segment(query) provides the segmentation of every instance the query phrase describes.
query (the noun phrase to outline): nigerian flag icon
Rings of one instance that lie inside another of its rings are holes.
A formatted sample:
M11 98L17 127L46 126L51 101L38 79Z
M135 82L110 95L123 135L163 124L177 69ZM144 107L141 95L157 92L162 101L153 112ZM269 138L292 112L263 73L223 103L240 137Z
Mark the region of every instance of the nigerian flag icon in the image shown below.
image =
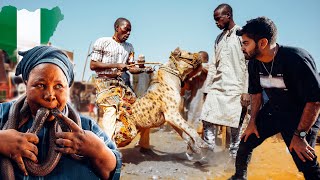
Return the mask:
M5 50L9 56L11 61L16 62L17 60L17 51L23 50L21 51L27 50L35 46L42 44L47 44L54 33L58 24L64 17L59 7L55 7L50 10L49 9L41 8L31 12L25 9L19 10L15 7L11 6L6 6L1 8L0 15L0 49Z

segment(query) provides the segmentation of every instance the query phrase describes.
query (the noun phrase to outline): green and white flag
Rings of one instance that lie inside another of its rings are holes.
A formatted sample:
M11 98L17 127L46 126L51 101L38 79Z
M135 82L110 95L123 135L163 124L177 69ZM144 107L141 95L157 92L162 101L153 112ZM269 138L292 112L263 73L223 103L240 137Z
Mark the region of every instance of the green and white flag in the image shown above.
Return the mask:
M6 6L1 9L0 14L0 48L6 51L10 57L11 61L16 62L17 51L26 50L38 45L43 44L47 44L55 31L58 24L64 17L58 6L50 10L42 8L31 12L25 9L19 10L15 7L11 6Z

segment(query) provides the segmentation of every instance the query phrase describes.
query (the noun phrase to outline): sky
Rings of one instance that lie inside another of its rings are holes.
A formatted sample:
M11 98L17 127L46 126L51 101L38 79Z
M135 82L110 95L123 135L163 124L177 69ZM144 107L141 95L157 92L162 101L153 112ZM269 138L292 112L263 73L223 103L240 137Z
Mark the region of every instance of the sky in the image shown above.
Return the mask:
M79 81L83 80L88 81L93 72L89 69L90 61L90 57L86 63L88 52L95 40L101 37L109 37L114 34L113 23L119 17L124 17L130 20L132 25L132 30L128 42L133 44L135 51L135 60L139 54L144 54L147 62L159 62L163 63L167 61L170 54L176 47L193 52L206 51L212 56L214 40L221 31L217 28L213 19L213 11L220 3L227 3L232 5L235 23L241 26L245 25L246 21L261 16L266 16L274 21L278 29L278 43L284 45L297 46L305 49L310 52L316 62L319 71L320 65L320 48L318 44L320 41L319 29L320 11L320 0L310 0L306 1L296 0L227 0L223 1L219 0L123 0L119 1L113 0L68 1L58 0L30 0L26 1L16 0L0 0L0 7L11 5L21 9L25 9L32 11L41 8L51 9L57 6L61 9L64 19L58 25L56 31L50 41L54 46L74 52L74 58L76 74L75 80Z

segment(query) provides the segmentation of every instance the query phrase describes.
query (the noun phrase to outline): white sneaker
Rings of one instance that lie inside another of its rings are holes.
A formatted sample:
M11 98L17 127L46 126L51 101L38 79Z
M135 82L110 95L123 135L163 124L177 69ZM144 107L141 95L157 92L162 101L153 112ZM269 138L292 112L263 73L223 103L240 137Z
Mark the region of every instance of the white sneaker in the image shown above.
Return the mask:
M194 160L193 153L190 153L190 155L187 151L185 154L188 160L190 161Z

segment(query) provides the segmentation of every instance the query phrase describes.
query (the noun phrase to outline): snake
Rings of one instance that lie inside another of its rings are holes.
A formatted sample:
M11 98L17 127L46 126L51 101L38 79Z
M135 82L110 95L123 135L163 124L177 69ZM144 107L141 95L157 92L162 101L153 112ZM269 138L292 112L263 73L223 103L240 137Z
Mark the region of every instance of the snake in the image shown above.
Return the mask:
M65 132L70 130L61 119L56 116L52 122L48 122L49 126L49 148L47 156L43 162L36 163L27 158L23 158L24 163L28 173L34 176L45 176L51 172L55 168L59 161L62 155L63 154L54 150L56 146L55 141L56 137L55 133L61 130ZM2 130L9 129L18 129L19 123L25 113L21 112L20 109L26 109L25 106L27 105L26 100L26 96L24 95L17 100L12 106L9 111L8 120L4 126ZM32 126L28 131L30 133L37 134L41 129L45 123L51 111L60 111L56 109L52 110L42 107L38 109L38 110L34 119ZM11 161L8 157L0 156L0 165L1 179L6 180L14 180L15 178L13 166ZM79 115L69 103L66 104L65 110L68 117L81 127L81 121ZM75 155L70 155L79 160L79 156ZM55 112L51 114L56 114Z

